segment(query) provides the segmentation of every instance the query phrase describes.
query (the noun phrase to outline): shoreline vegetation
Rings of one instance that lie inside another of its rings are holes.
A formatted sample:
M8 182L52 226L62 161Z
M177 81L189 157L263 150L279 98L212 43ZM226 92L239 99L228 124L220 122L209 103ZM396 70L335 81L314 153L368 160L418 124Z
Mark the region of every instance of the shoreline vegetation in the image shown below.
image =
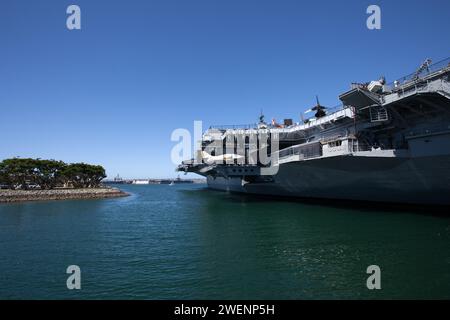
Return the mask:
M102 181L106 176L105 170L102 166L83 163L75 163L67 164L61 161L24 158L12 158L3 160L0 164L0 203L51 200L88 199L96 199L128 196L128 194L119 189L103 185Z

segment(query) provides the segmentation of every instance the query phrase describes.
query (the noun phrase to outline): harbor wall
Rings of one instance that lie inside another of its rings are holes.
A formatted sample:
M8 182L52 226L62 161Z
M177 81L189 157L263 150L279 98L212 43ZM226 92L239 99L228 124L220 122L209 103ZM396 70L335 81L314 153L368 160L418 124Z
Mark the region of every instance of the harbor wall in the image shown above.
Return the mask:
M129 196L128 194L116 188L86 188L84 189L64 189L42 190L0 190L0 203L22 202L29 201L58 200L81 199L98 199Z

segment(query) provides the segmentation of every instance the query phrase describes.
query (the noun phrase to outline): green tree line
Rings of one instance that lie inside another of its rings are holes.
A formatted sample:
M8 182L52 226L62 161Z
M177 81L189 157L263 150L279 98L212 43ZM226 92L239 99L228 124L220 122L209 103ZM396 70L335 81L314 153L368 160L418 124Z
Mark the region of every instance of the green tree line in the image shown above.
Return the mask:
M0 184L11 189L30 189L34 188L47 189L52 189L57 187L78 188L92 188L99 187L102 180L106 177L105 170L101 165L93 165L82 163L75 163L67 164L62 161L25 158L12 158L3 160L0 164Z

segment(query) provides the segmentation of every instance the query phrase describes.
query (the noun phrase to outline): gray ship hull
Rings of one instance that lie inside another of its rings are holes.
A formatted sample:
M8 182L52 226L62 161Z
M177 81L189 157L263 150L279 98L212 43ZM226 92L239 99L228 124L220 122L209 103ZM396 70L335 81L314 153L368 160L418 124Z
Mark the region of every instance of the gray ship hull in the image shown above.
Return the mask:
M290 118L282 125L275 123L267 124L262 114L258 124L248 126L212 127L203 134L201 146L194 158L182 162L178 167L178 171L191 172L206 176L209 187L213 189L252 194L322 199L351 200L412 204L450 205L450 58L432 65L428 58L416 72L387 85L384 79L363 83L352 83L351 89L338 96L343 105L337 108L325 108L318 103L306 112L316 110L315 116L294 124ZM272 176L266 176L268 162L278 166L278 172ZM270 162L266 161L266 154L270 154Z
M207 176L208 185L211 189L252 194L325 199L370 201L381 202L419 204L450 205L450 176L446 173L450 172L450 155L413 158L391 157L377 157L341 156L305 161L292 162L280 165L278 173L274 175L272 182L247 183L239 177L229 178Z

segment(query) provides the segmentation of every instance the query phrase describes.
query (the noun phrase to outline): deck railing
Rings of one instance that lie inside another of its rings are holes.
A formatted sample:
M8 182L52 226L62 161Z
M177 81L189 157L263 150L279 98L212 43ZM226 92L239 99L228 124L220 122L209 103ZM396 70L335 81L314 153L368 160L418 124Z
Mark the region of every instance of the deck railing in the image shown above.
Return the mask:
M395 88L395 83L397 83L399 87L400 86L407 84L411 82L416 81L433 73L439 70L447 68L450 68L450 58L447 58L430 65L419 72L416 71L412 73L402 77L392 82L387 84L387 86L391 88Z
M251 124L235 125L212 125L208 128L210 129L221 130L246 130L255 129L259 126L255 123ZM339 105L332 107L326 108L326 114L327 116L347 108L347 106L342 105L344 104L339 104ZM309 116L304 116L302 120L303 120L304 124L311 120L316 119L314 116L314 111L311 111L313 112L306 114ZM271 123L267 124L266 125L268 129L272 129L281 128L279 127L273 126ZM281 127L284 128L290 128L295 126L297 125L294 121L293 125L286 127ZM299 125L303 124L300 121Z
M252 129L257 128L257 124L255 123L251 124L235 125L212 125L208 128L210 129L223 130L235 129L233 130L240 129Z
M304 159L307 159L314 158L322 156L322 147L320 143L318 142L314 142L316 143L310 143L302 145L298 145L287 148L282 150L278 152L278 157L280 160L296 155L300 156Z

